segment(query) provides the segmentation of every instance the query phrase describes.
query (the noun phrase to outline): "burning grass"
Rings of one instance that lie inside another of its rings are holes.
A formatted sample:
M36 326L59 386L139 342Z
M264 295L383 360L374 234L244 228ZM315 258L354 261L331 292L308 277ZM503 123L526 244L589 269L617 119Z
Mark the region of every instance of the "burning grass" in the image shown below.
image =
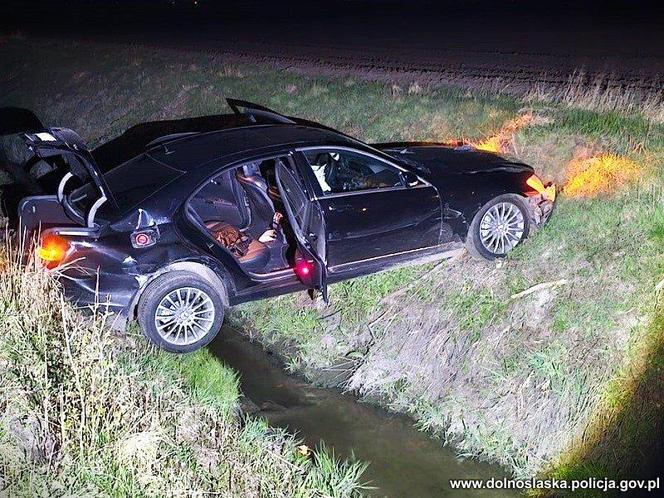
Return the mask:
M568 178L564 188L564 194L570 197L591 198L603 194L608 194L618 192L639 178L642 173L642 168L636 163L628 158L612 154L603 154L598 156L585 159L575 159L570 162L567 169Z
M489 152L498 153L504 153L508 151L512 142L514 135L521 129L533 122L533 113L527 113L507 121L501 128L497 134L486 139L478 143L471 143L476 149Z

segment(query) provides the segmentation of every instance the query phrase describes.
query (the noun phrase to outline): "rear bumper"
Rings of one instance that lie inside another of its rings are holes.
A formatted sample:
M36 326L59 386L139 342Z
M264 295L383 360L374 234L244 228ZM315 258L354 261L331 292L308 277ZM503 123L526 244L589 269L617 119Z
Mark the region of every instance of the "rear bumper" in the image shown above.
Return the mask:
M134 298L139 289L139 285L135 278L129 275L107 274L101 274L90 276L76 276L62 275L59 279L63 289L65 297L78 309L89 312L93 310L111 313L110 322L113 328L119 330L125 330L130 315Z

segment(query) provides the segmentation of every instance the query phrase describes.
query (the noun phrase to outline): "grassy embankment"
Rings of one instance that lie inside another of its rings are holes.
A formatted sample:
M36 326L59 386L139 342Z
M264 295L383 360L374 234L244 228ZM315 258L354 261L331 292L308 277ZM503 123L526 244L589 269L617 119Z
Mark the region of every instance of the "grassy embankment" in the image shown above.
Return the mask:
M607 108L620 107L619 100L576 90L560 104L518 100L449 88L427 89L357 81L351 77L320 79L252 66L227 64L213 55L117 47L69 45L41 58L36 44L10 40L0 50L8 65L6 102L34 108L50 123L75 128L94 145L141 121L224 112L224 96L244 98L328 124L368 141L469 139L477 143L498 134L501 138L487 143L536 166L544 178L568 185L549 224L501 264L487 264L462 258L453 262L396 270L332 286L330 308L308 302L303 296L289 296L245 306L241 315L253 323L255 334L265 345L279 348L291 367L319 383L343 385L394 410L410 413L422 427L455 444L461 453L496 460L522 477L553 468L558 475L628 475L648 456L625 458L635 446L656 440L661 428L661 331L655 286L664 273L664 218L663 197L664 135L659 101L651 99L643 115L634 106L629 114ZM519 297L520 292L549 281L557 284Z
M46 496L188 496L211 492L223 496L289 497L357 496L363 464L339 462L322 450L309 457L297 451L298 441L282 430L269 429L262 420L240 419L238 405L239 392L237 375L204 350L182 358L156 351L141 336L120 337L111 333L101 310L94 317L84 318L63 301L52 276L32 266L22 269L5 249L0 252L0 461L0 496L23 497Z

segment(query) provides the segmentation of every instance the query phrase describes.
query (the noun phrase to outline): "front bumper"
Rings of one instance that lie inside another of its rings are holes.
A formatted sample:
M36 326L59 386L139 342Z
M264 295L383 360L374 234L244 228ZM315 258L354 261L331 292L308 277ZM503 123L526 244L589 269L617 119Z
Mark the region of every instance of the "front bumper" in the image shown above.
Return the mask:
M543 193L528 197L530 208L531 206L531 222L538 228L542 227L547 222L553 211L557 198L556 186L553 184L549 184Z

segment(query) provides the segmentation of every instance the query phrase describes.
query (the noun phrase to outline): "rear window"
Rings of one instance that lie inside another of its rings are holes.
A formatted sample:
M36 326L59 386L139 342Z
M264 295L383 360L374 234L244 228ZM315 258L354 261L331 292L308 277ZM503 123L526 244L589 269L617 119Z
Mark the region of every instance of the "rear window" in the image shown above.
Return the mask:
M121 165L104 174L104 180L117 204L121 212L129 210L183 174L183 172L153 160L146 154Z

